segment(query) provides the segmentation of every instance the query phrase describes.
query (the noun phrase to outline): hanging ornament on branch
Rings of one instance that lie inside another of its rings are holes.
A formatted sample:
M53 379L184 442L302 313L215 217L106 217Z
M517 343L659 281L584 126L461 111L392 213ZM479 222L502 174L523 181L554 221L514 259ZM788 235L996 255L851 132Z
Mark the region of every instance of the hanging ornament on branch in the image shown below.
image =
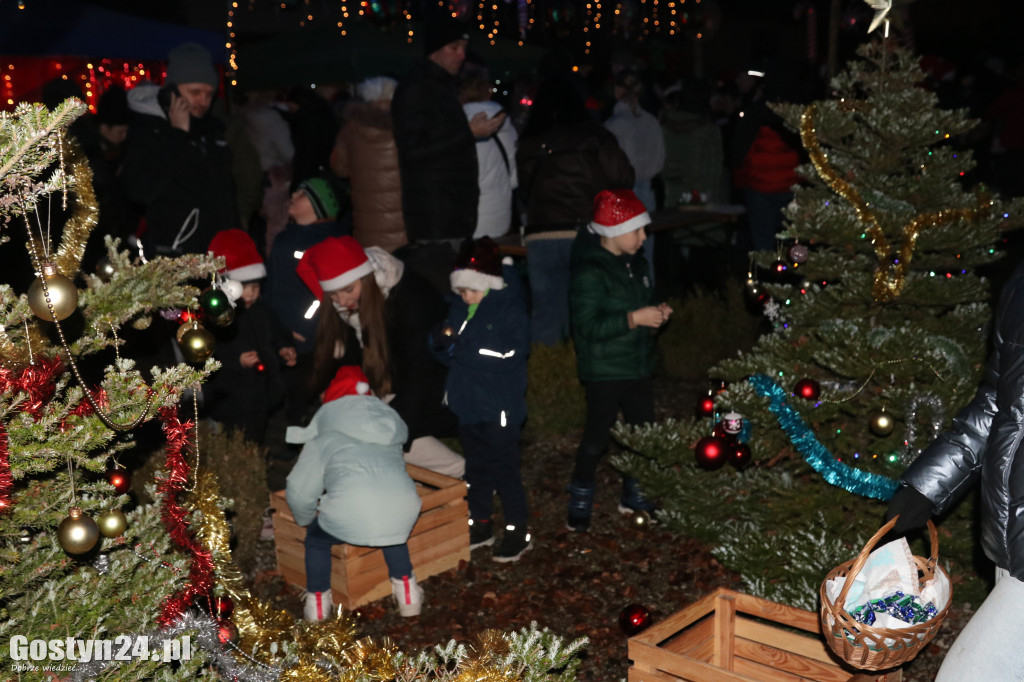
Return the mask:
M202 363L214 353L215 340L212 334L199 324L197 320L193 318L178 330L178 342L185 360L190 363Z
M891 434L895 427L895 421L890 413L888 413L884 408L871 414L869 418L869 428L876 436L885 437Z
M798 242L797 242L789 247L787 254L791 261L797 264L803 264L808 260L809 250L807 246Z
M128 471L119 466L115 466L106 471L106 479L108 483L114 487L115 491L119 494L126 494L130 489L130 475Z
M57 531L58 542L67 553L75 555L87 553L94 548L99 540L99 529L94 521L77 506L69 508L69 515L63 519L59 525Z
M100 532L104 537L113 538L121 535L127 528L127 518L119 509L112 509L100 515L97 519L96 523Z
M73 282L65 276L57 272L55 266L50 263L44 263L41 268L41 273L30 286L27 293L29 307L36 316L45 321L64 320L77 310L78 292Z
M199 303L206 317L212 324L223 327L229 325L234 321L235 315L234 305L223 289L212 287L203 292L199 298Z

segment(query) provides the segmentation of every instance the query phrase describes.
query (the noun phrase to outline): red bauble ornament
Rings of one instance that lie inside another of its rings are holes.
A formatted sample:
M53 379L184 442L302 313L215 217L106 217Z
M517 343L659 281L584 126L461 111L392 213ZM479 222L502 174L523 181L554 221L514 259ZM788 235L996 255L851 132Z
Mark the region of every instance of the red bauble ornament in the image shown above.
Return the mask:
M698 399L696 409L697 415L703 417L709 417L714 415L715 409L714 397L710 394Z
M721 468L726 463L728 446L724 439L714 436L708 436L699 440L695 448L695 456L698 465L707 470L713 470Z
M820 385L816 380L805 378L798 381L794 388L794 392L797 396L807 400L816 400L820 395Z
M229 643L236 643L238 639L238 631L235 625L229 620L225 618L217 620L218 634L218 638L221 644L226 646Z
M623 608L619 615L619 626L627 636L632 636L647 628L651 624L652 616L646 607L638 604L629 604Z
M124 468L116 467L107 471L106 476L108 483L110 483L118 494L126 494L130 489L130 475Z
M752 457L749 447L743 443L735 443L730 446L728 454L728 460L731 465L738 470L745 468L751 461Z

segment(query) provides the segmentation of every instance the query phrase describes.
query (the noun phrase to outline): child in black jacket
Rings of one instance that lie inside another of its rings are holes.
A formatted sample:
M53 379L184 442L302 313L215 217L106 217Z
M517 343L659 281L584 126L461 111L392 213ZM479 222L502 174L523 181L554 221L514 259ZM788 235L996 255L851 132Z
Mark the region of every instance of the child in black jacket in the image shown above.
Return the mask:
M296 352L291 333L260 298L261 280L266 277L266 270L253 241L245 231L232 229L218 232L211 241L209 249L215 256L225 257L227 265L223 274L242 285L242 294L237 307L234 322L229 326L212 328L216 338L214 356L222 365L206 384L206 396L209 416L227 428L243 429L247 441L261 445L265 439L268 416L284 399L284 383L281 365L292 368L296 362Z
M433 335L433 349L439 360L450 367L445 387L448 405L459 421L459 433L466 461L465 479L469 485L467 497L470 514L470 548L494 544L494 536L491 518L495 492L501 497L505 528L500 544L493 551L492 558L499 562L516 562L530 546L530 536L527 531L527 503L520 471L520 434L526 415L527 356L529 351L529 320L520 283L514 270L507 265L503 268L495 241L485 237L475 242L467 242L461 250L450 278L451 287L460 298L452 302L445 326Z

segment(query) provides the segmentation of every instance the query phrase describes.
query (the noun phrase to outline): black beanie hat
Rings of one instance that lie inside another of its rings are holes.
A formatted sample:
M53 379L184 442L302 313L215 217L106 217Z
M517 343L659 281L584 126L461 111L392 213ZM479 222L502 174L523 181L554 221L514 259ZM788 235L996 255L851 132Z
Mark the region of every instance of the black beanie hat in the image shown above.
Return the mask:
M465 23L452 16L451 11L437 10L427 13L424 30L424 54L428 56L434 52L455 41L469 39L468 27Z

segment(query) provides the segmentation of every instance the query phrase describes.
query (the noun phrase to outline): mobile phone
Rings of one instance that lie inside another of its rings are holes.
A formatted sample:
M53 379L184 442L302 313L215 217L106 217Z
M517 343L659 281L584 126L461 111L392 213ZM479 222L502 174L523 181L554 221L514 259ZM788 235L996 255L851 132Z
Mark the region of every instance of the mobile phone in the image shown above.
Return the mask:
M172 92L176 97L181 97L181 95L176 84L170 83L160 88L157 94L157 99L158 103L164 111L169 111L172 101Z

